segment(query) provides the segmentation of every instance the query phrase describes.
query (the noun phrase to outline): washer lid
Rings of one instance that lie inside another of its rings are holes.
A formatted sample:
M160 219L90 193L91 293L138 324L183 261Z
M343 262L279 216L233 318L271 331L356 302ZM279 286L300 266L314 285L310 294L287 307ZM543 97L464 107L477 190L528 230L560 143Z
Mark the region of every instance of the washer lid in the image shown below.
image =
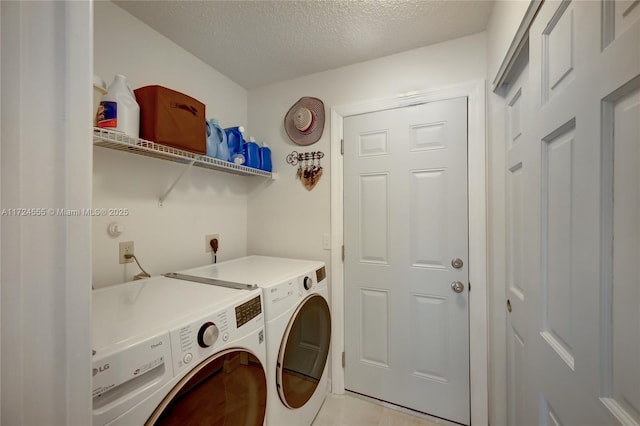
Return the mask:
M181 271L180 273L248 284L257 284L258 286L265 287L278 284L285 280L294 278L324 266L324 262L283 258L260 256L249 256L232 260Z
M142 339L197 319L202 316L214 313L231 305L235 306L255 297L261 293L260 289L249 291L242 291L162 277L154 277L148 279L130 282L93 290L92 295L92 349L99 350L114 345L123 345L132 344Z

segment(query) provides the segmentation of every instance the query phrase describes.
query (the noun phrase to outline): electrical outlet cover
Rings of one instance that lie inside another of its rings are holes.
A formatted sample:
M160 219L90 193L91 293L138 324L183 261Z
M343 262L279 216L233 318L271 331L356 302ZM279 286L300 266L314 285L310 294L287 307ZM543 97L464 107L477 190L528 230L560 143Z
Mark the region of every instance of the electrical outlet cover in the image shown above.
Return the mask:
M127 259L125 257L126 254L130 254L133 255L134 253L134 243L133 241L130 241L126 242L120 242L119 245L119 263L122 264L135 262L133 258Z

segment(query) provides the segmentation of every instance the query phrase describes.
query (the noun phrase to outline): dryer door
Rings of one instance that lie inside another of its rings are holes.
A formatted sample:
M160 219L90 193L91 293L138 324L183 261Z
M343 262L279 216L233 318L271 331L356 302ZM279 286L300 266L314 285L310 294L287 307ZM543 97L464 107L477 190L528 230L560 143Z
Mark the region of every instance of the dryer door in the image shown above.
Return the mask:
M250 352L239 349L231 349L212 356L197 366L182 379L165 398L147 421L145 425L231 425L260 426L264 423L266 408L266 378L262 364Z
M277 368L277 386L280 398L285 405L290 408L298 408L304 405L312 396L319 383L326 365L329 349L331 333L331 320L329 307L324 297L315 293L303 300L293 315L285 331L279 352Z

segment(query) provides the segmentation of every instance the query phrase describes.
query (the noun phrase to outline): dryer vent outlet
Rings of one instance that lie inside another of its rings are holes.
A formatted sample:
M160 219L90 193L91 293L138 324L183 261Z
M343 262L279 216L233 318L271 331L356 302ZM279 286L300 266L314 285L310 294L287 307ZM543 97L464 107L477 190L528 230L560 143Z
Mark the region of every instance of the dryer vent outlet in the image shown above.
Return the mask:
M217 240L218 248L220 243L220 238L218 234L208 234L210 235L205 235L205 252L213 252L212 246L212 242L213 240Z

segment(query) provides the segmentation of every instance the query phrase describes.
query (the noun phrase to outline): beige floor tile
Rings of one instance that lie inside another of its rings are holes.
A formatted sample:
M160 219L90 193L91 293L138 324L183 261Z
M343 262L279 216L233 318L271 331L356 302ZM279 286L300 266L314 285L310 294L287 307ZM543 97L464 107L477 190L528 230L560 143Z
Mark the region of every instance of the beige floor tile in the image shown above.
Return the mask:
M342 410L344 403L342 400L342 395L333 395L329 394L325 400L320 410L313 423L313 426L330 426L335 425L337 421L341 418Z
M425 419L414 416L394 410L387 408L384 409L383 415L380 421L379 426L437 426L437 424Z
M328 394L326 400L311 426L437 426L443 423L432 421L388 408L348 395L342 395Z

